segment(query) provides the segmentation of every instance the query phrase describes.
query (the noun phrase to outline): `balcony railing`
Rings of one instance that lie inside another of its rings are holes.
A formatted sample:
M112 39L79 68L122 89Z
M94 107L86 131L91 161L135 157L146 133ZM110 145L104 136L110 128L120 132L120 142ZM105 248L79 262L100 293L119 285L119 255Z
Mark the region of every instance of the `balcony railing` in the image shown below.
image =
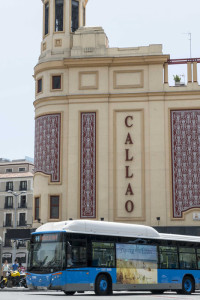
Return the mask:
M13 209L13 205L11 205L5 204L4 207L4 209Z
M25 185L20 185L19 188L20 191L27 191L27 185L23 186Z
M12 227L13 226L12 222L4 222L3 227Z
M13 186L6 186L6 191L13 191Z
M18 203L18 208L27 208L27 204L25 203L20 203L19 205Z
M22 227L27 225L27 222L25 221L19 221L17 225L18 227Z
M164 83L167 84L168 84L168 67L169 65L186 64L187 66L187 75L188 83L198 83L197 73L197 64L200 63L200 58L189 58L185 59L168 59L166 63L164 65Z

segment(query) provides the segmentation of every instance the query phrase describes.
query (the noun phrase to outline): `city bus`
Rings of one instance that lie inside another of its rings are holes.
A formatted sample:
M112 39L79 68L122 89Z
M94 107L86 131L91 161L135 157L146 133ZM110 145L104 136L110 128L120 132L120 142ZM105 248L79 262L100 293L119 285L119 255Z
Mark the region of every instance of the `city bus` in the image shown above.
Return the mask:
M100 221L78 220L67 221L51 223L47 223L39 227L32 235L30 245L27 274L27 283L29 288L34 289L40 289L61 290L67 295L72 295L76 292L94 291L98 295L108 295L115 291L150 291L155 294L170 290L185 294L192 294L196 289L200 289L200 238L193 236L175 235L158 233L154 228L141 225L108 222Z

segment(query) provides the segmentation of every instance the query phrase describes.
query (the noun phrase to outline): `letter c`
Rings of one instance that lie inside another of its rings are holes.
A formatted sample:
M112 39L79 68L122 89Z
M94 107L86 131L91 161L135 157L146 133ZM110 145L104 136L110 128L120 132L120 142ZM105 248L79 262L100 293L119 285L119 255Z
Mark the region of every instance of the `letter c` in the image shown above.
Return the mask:
M133 120L133 116L127 116L125 119L125 123L126 127L130 128L131 126L132 128L133 124L128 124L128 120L131 119L129 120Z

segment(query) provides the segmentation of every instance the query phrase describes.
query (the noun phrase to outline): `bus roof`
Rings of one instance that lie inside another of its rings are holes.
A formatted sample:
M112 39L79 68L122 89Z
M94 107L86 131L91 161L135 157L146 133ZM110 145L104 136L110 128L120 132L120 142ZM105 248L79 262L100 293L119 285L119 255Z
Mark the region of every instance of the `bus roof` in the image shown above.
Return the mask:
M139 237L137 236L144 237L153 237L151 238L159 237L159 233L151 227L142 225L129 224L110 222L101 221L79 220L72 220L70 221L59 222L51 223L47 223L39 227L35 232L46 232L60 230L58 231L74 232L90 234L108 235L121 236L127 236L131 237L134 236Z
M90 234L105 235L131 237L139 237L155 239L171 240L180 241L196 242L200 243L200 237L170 234L166 234L160 233L153 228L149 226L123 223L111 222L100 221L82 220L70 220L72 221L52 222L44 224L38 228L35 233L53 232L58 231L62 231L74 233L81 233Z

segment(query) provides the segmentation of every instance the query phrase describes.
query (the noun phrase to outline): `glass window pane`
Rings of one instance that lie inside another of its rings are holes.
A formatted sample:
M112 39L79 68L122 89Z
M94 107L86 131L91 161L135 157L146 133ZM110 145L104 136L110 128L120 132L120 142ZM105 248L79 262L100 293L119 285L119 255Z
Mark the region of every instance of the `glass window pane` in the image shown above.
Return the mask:
M61 89L61 76L60 75L58 76L53 76L52 79L52 89Z
M63 0L55 0L55 31L57 32L59 31L63 31Z
M195 254L187 253L181 253L179 254L180 262L180 268L183 269L196 269L196 256Z
M68 268L73 267L80 267L87 266L87 245L85 240L73 240L70 244L68 241L67 254L67 266Z
M42 91L42 79L39 79L37 82L37 93L43 92Z
M178 267L178 258L177 247L170 247L160 246L159 248L160 266L161 269L177 269Z
M200 268L200 249L197 249L197 264L199 270Z
M195 253L195 249L193 248L181 248L180 246L179 251L179 252L184 253Z
M53 219L59 219L59 196L51 196L50 201L50 218Z
M72 18L71 31L74 32L79 28L79 2L74 0L72 0Z
M114 243L109 243L93 242L92 245L92 266L100 267L114 267L115 265L115 252Z
M33 219L38 220L39 218L39 197L38 197L36 198L35 199L35 218Z
M49 20L49 5L48 1L45 5L45 35L48 34Z

